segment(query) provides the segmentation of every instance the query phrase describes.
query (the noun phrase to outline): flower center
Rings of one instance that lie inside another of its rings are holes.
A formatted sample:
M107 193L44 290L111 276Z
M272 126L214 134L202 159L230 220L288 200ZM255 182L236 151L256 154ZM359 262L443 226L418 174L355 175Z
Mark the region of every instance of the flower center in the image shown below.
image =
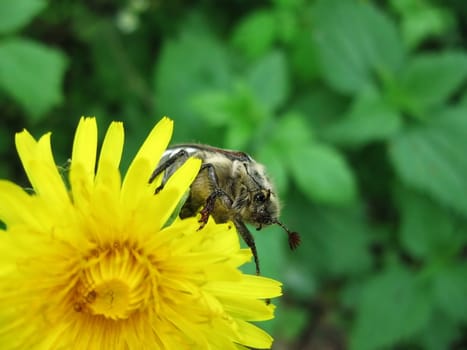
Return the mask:
M93 297L95 294L95 300L90 303L90 308L94 314L102 315L107 318L116 319L125 318L130 302L130 289L127 283L121 280L114 279L112 280L104 281L95 287Z
M132 248L118 244L114 244L110 247L94 250L88 259L82 272L82 276L76 289L74 307L76 311L98 315L115 320L128 318L133 312L144 309L151 298L155 283L154 272L150 265L140 262L145 260Z

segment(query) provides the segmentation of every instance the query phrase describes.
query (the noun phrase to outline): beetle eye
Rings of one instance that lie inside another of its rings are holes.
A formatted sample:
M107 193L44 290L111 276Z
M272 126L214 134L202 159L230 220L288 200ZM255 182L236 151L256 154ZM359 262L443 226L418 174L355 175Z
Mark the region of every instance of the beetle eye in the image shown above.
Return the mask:
M267 197L263 194L265 193L256 193L254 197L254 201L258 203L262 203L265 202L266 198Z

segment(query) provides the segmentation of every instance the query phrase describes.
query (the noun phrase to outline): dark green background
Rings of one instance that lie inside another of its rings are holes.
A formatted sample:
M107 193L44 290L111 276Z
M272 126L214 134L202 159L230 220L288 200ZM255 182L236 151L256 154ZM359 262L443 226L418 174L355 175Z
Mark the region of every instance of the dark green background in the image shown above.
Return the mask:
M268 228L256 233L263 273L283 281L285 296L278 301L277 318L264 325L276 338L274 349L467 349L467 60L467 5L464 1L406 0L375 1L323 0L130 1L83 1L1 0L0 5L0 176L28 186L14 149L13 134L25 127L37 137L51 129L57 164L65 164L70 155L73 132L80 115L97 116L101 136L111 120L124 120L126 131L125 165L160 116L167 115L175 120L174 142L198 142L244 150L267 166L283 200L283 222L302 235L303 244L295 253L289 253L284 233L278 228Z

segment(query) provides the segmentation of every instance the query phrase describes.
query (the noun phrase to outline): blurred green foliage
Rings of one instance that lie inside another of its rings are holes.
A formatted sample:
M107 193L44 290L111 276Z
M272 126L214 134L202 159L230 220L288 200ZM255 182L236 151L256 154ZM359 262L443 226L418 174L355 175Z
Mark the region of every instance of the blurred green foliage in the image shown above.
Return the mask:
M57 162L62 165L70 155L72 133L80 115L97 115L102 132L112 119L125 121L127 142L126 159L131 157L151 126L164 114L176 120L174 142L200 142L247 151L267 166L284 202L283 222L302 234L303 245L293 254L288 251L285 236L275 227L256 233L263 273L283 280L285 297L280 300L276 319L266 325L276 338L275 349L465 349L467 345L467 161L467 68L466 33L467 4L461 1L411 0L366 1L348 0L193 1L109 0L80 1L4 0L0 3L0 176L27 184L14 151L13 133L26 127L36 136L52 129Z

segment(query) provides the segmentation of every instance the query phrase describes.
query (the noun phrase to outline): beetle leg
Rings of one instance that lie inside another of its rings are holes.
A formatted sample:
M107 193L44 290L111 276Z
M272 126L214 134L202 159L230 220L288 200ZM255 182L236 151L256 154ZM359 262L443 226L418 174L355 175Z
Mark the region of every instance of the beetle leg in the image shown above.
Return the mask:
M188 159L188 154L186 150L182 149L172 156L165 160L161 162L153 172L149 178L148 183L152 183L157 176L168 169L179 160L183 163ZM161 183L155 190L155 194L159 193L162 190L171 174L165 173Z
M206 163L201 165L200 171L207 171L209 179L214 188L214 189L211 193L206 200L205 204L200 213L201 217L199 221L201 225L199 229L203 228L207 222L210 214L213 212L215 204L217 198L221 198L224 205L228 208L232 208L233 201L229 195L219 187L216 173L215 173L213 165L209 163Z
M244 241L248 246L251 249L256 267L256 274L260 276L260 267L259 260L255 243L253 235L251 233L243 222L238 218L234 218L233 222L238 232L241 236Z
M232 201L229 195L219 188L217 188L209 195L204 206L200 212L201 216L199 223L201 224L198 230L203 228L207 222L210 214L213 212L215 204L217 198L222 198L225 205L229 208L231 207Z

